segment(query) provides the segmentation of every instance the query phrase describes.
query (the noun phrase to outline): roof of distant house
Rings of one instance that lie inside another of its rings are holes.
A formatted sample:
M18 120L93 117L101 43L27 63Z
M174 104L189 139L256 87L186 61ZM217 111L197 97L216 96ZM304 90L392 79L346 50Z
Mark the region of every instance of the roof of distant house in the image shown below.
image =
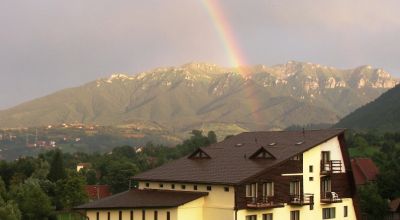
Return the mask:
M391 212L400 212L400 198L395 198L397 199L392 200L389 205L389 208Z
M162 208L177 207L184 204L209 194L206 192L193 192L181 191L163 190L145 189L141 190L137 189L133 189L128 191L127 191L96 201L76 207L74 209L106 209L129 208L148 208L153 207Z
M85 190L88 195L89 199L94 200L96 200L104 198L112 195L110 191L110 186L108 185L86 185L85 188Z
M152 181L179 182L206 183L213 184L237 184L251 177L267 170L271 168L336 136L343 134L344 129L329 129L325 130L287 131L247 132L242 133L210 146L201 148L196 152L192 153L188 156L170 162L159 167L134 176L133 180ZM266 159L258 159L263 157Z
M376 180L376 176L380 173L377 167L374 163L370 158L355 158L351 160L352 170L356 185L362 185L368 183L366 182L374 181Z

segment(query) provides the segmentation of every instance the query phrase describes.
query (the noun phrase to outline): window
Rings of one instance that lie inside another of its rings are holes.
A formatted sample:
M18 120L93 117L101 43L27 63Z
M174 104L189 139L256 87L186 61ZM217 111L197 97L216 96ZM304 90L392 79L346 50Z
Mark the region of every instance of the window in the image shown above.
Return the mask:
M110 220L110 212L107 212L107 219Z
M167 220L170 220L170 213L171 212L167 211Z
M158 220L158 211L154 211L154 220Z
M262 186L262 196L265 198L274 196L274 186L273 182L266 182L268 183L263 183Z
M175 189L175 184L171 184L171 189Z
M142 220L145 220L146 218L146 213L144 209L142 211Z
M309 177L309 181L313 181L315 179L313 177Z
M150 186L150 183L146 183L145 186L148 187Z
M323 219L331 219L335 218L335 208L323 208L323 214L322 212L323 216L322 215Z
M133 220L133 215L134 213L131 209L130 214L130 220Z
M344 217L348 217L348 206L344 206Z
M290 195L300 195L300 181L293 181L291 182L290 183Z
M119 211L119 220L122 220L122 211Z
M331 193L331 182L330 178L323 178L321 182L322 196L321 194L322 198L327 198L327 195L330 191Z
M312 173L313 171L313 166L311 164L309 167L309 172Z
M101 219L99 217L99 212L96 212L96 220L97 220Z
M324 164L329 162L330 160L330 151L322 151L321 154L322 152L321 157L322 161Z
M255 183L251 184L247 184L246 187L246 197L257 197L257 184Z
M160 188L163 188L164 185L161 183L159 185Z
M263 215L262 220L273 220L273 214L271 213L267 214L263 214L262 217Z
M300 211L296 210L297 211L291 211L290 218L292 220L300 220Z
M229 192L229 187L224 187L224 191L227 192Z
M247 215L246 218L246 220L257 220L257 215Z
M211 186L207 186L207 191L211 191L212 189L212 187Z
M186 189L186 185L181 185L181 189Z
M198 189L197 185L194 185L193 188L194 190L198 190Z

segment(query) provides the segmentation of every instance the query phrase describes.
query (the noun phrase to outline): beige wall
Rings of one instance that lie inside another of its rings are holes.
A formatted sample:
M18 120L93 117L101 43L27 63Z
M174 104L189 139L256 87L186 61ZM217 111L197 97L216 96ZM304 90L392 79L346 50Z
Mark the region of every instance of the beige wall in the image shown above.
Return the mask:
M216 219L233 219L234 213L234 187L226 185L215 185L193 184L176 183L164 182L145 182L141 181L139 184L139 189L152 189L175 190L180 191L207 192L210 194L204 197L204 202L202 206L202 213L203 219L211 220ZM187 187L185 189L181 189L181 185L185 185ZM211 186L211 191L207 191L207 186ZM175 189L170 188L173 183L175 185ZM194 190L194 185L197 185L197 190ZM229 188L228 192L225 191L225 187ZM149 187L146 187L146 183L149 183ZM164 187L160 187L160 183L162 183ZM182 219L185 220L185 218Z
M122 220L130 220L130 213L131 209L127 210L128 209L123 209L121 210L90 210L86 212L86 214L89 218L89 220L97 220L96 217L96 213L99 212L99 215L100 219L98 220L108 220L108 216L107 213L110 212L110 220L119 220L119 211L122 211ZM171 212L170 213L171 220L178 220L177 215L177 210L178 209L175 208L171 209L146 209L146 220L154 220L154 211L158 211L158 220L166 220L167 211ZM132 209L134 213L134 220L142 220L142 209Z

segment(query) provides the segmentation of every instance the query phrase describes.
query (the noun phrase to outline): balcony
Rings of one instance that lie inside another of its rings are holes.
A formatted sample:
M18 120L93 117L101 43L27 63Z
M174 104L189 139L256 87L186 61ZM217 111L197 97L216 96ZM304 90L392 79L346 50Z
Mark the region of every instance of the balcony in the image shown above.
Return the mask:
M341 203L342 201L342 200L336 192L324 192L326 193L321 193L321 203L329 204L332 203Z
M288 203L288 204L293 205L301 206L306 205L310 205L314 204L314 194L308 193L306 193L302 195L290 195L290 199Z
M326 162L322 161L321 162L321 174L341 173L342 171L342 164L341 160L330 160Z
M251 197L247 198L247 208L250 209L264 209L273 208L284 207L284 204L282 203L276 202L274 201L274 197Z

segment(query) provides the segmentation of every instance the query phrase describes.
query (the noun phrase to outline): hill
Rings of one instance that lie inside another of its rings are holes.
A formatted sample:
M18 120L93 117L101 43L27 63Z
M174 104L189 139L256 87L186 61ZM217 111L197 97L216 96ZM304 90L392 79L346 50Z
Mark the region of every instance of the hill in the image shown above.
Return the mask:
M375 100L361 107L342 119L341 121L334 126L338 127L342 127L351 128L356 130L360 130L364 131L374 129L381 131L400 131L400 85L398 85L394 88L389 90L385 93Z
M397 82L390 74L380 69L375 69L370 66L362 66L354 69L342 70L317 64L290 61L287 63L270 67L262 65L245 68L246 74L240 74L238 68L226 68L204 63L191 63L178 67L159 68L134 75L114 74L108 78L97 80L75 88L69 88L0 112L0 127L25 127L67 123L77 123L107 125L117 125L134 123L138 121L152 121L176 132L185 132L191 129L205 127L212 130L212 124L221 127L221 123L239 131L244 130L261 130L282 129L294 124L298 125L324 123L336 123L339 119L361 106L373 100L388 89L393 87Z

